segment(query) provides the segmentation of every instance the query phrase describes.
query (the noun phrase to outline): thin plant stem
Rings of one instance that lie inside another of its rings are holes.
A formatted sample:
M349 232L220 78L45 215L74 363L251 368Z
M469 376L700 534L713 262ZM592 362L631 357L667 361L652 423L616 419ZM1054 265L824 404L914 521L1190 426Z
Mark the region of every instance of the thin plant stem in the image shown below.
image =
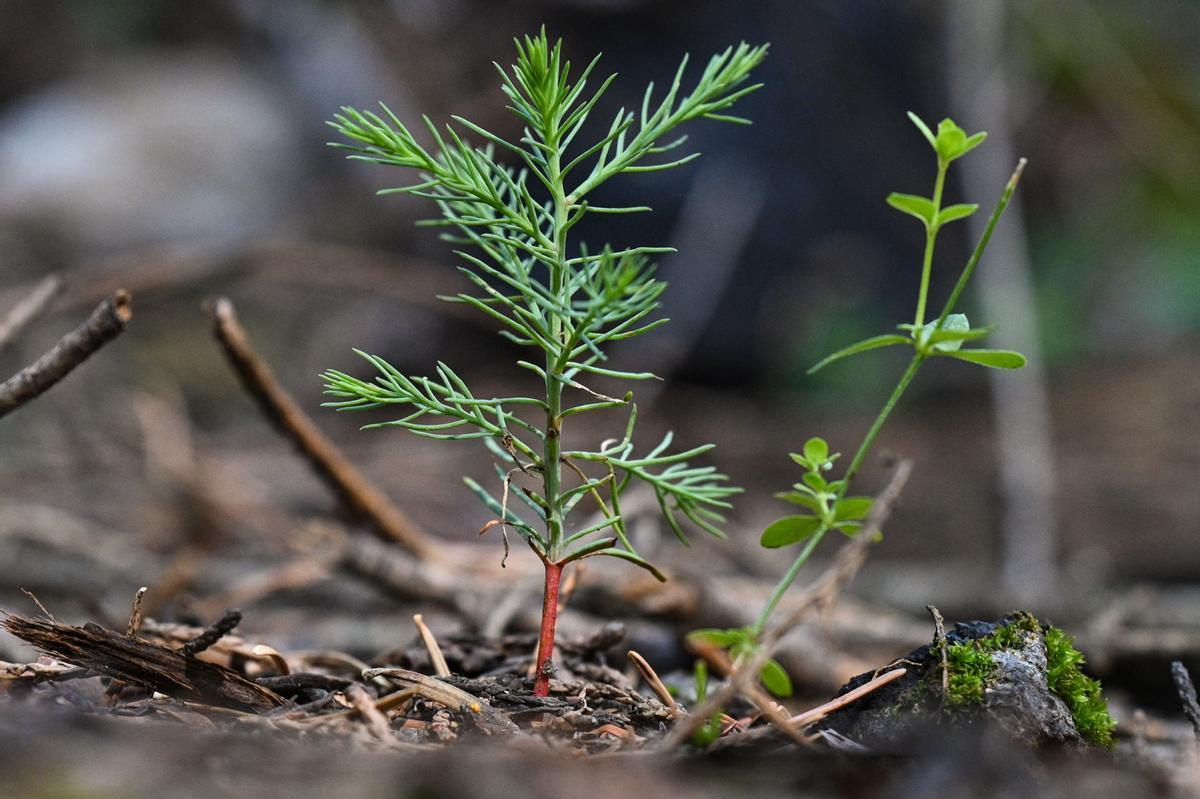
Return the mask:
M936 329L941 329L946 319L953 310L970 280L977 265L981 258L1000 219L1004 213L1015 191L1028 160L1020 158L983 232L945 304L937 320Z
M844 497L850 483L861 467L880 432L901 397L912 381L927 356L918 353L914 355L884 406L872 424L850 463L842 479L844 483L838 493L839 498Z
M752 631L755 636L761 635L765 628L767 622L817 545L818 545L827 531L822 530L812 536L775 587L770 598L752 627Z
M939 157L937 173L932 201L933 206L932 219L926 223L927 238L923 258L921 279L915 316L914 325L919 328L924 324L924 318L932 268L932 263L936 239L939 228L936 221L939 213L944 188L945 178L949 163Z
M541 625L536 660L536 671L534 689L535 696L544 697L549 695L549 682L553 669L553 655L562 565L548 560L545 564L545 579Z
M559 585L563 566L560 562L564 538L563 509L560 498L562 466L561 461L562 401L563 384L561 368L555 354L547 351L545 380L547 416L543 464L543 481L547 510L546 514L547 546L542 616L537 654L534 692L536 696L548 696L556 631ZM550 267L550 294L560 303L567 301L563 296L566 282L567 217L568 211L560 170L560 153L557 141L547 142L552 148L547 159L547 171L554 208L553 231L555 258ZM556 314L551 321L550 335L554 343L562 340L562 321Z
M563 534L562 505L560 501L561 485L561 448L563 379L557 356L547 351L545 384L546 392L547 418L543 465L545 498L548 506L546 518L547 530L547 566L558 561L562 554ZM548 142L552 148L547 160L547 170L554 208L553 239L555 250L555 261L550 267L550 292L557 302L564 303L566 299L563 295L567 267L566 263L567 237L566 227L568 212L560 166L561 153L557 141ZM556 314L551 320L551 337L556 343L562 339L562 321ZM551 624L550 634L552 647L554 630Z

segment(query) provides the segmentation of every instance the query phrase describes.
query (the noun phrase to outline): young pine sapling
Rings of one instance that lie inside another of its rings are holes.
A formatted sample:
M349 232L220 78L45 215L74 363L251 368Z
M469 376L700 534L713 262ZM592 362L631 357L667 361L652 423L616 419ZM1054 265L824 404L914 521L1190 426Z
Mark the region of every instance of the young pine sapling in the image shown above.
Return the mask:
M925 321L936 238L943 225L971 216L979 206L972 204L942 205L948 167L983 142L987 133L968 135L950 119L943 119L935 134L918 116L908 115L935 152L937 168L932 198L893 192L886 200L895 209L918 218L926 233L914 321L897 326L901 333L884 334L855 343L823 359L809 370L809 375L847 357L883 347L908 346L914 351L906 369L839 479L826 478L839 454L831 452L825 439L813 437L804 444L802 452L790 456L805 471L792 490L775 496L800 508L799 513L781 518L767 527L761 537L762 547L778 548L802 544L802 548L778 584L753 625L743 628L698 630L691 634L697 641L727 650L736 663L750 658L774 611L823 537L832 530L852 537L860 532L873 504L871 498L849 495L850 486L893 410L921 367L929 358L946 357L994 368L1013 369L1024 367L1025 359L1020 353L1004 350L964 348L964 343L984 338L993 328L972 328L964 314L953 312L1016 188L1025 163L1022 158L1002 194L985 229L936 319ZM768 660L760 675L765 685L779 696L792 692L787 675L775 661Z
M559 42L551 45L544 31L516 42L517 60L510 73L497 65L508 107L524 125L519 140L510 141L458 116L452 118L485 146L474 146L452 126L442 130L423 117L431 145L427 148L384 106L383 115L346 108L330 124L349 140L353 159L415 170L416 183L380 193L402 192L432 200L440 211L446 239L467 249L455 250L474 291L443 299L467 304L498 321L503 337L538 354L516 364L539 378L539 395L479 398L449 366L438 362L435 378L407 376L381 358L359 352L379 372L372 383L332 370L323 375L333 408L352 411L400 405L403 417L368 427L395 426L437 440L481 439L506 466L498 467L501 499L470 479L465 482L498 518L488 524L516 530L544 564L545 581L535 685L537 695L548 694L561 573L565 565L588 557L610 556L627 560L664 579L660 571L637 554L628 537L620 503L623 492L636 480L651 487L671 529L686 544L680 516L717 537L729 497L738 492L714 467L688 465L712 444L671 453L671 434L645 454L635 455L633 392L608 397L582 382L597 377L640 381L654 375L606 367L608 346L656 329L665 319L649 320L666 285L655 278L648 256L672 250L656 246L591 249L570 242L569 234L587 215L647 212L645 207L606 207L590 204L594 190L618 175L669 169L694 160L698 152L665 161L654 157L682 146L687 137L665 138L678 127L695 119L748 123L725 113L736 101L759 88L745 82L767 49L743 44L712 57L690 92L684 93L685 58L666 92L656 101L651 83L637 112L620 109L596 140L581 146L587 120L615 76L606 77L592 95L584 94L598 56L574 79ZM624 437L588 449L567 447L563 424L573 415L613 408L628 408ZM594 506L599 520L577 528L567 516L583 501ZM517 473L534 477L540 489L512 486ZM526 506L524 517L509 506L510 495ZM502 165L499 154L515 158L516 166Z

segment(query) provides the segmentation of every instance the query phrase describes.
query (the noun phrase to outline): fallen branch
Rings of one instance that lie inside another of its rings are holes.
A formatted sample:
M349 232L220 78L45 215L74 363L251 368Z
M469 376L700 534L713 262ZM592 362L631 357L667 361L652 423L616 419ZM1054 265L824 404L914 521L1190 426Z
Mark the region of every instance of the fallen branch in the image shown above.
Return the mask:
M778 647L783 637L814 612L821 613L827 608L846 585L856 576L877 533L889 515L911 473L912 463L906 460L897 465L889 483L873 503L871 511L859 533L839 550L832 565L810 586L802 593L799 601L786 617L763 634L753 655L745 663L738 663L723 687L689 715L680 720L663 739L661 748L672 749L685 743L705 720L725 706L736 696L746 694L755 685L762 668Z
M228 298L220 297L208 304L215 335L233 369L270 423L288 438L306 459L320 478L329 485L349 509L370 521L376 530L420 557L428 557L434 550L427 536L354 466L350 460L325 436L279 383L267 365L252 348L244 330L238 322L233 304Z
M239 709L268 710L283 704L283 699L275 693L248 680L232 670L188 656L181 652L108 630L94 624L78 627L12 615L4 619L3 628L44 652L69 663L130 683L180 699Z
M80 326L66 335L52 348L36 361L0 385L0 417L5 416L43 393L61 380L100 348L123 332L132 316L130 297L125 291L119 290L97 306L88 319Z
M65 284L57 275L50 275L44 279L26 296L13 307L0 323L0 350L4 349L20 336L25 329L48 309L51 303L61 292Z

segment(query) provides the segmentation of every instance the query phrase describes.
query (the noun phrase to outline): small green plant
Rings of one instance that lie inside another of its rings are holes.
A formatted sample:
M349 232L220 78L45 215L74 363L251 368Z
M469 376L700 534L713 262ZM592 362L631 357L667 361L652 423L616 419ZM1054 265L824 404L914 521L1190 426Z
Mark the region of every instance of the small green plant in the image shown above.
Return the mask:
M978 209L974 204L942 205L948 167L985 141L986 133L968 134L950 119L943 119L935 134L919 117L910 113L909 118L929 143L936 157L936 173L932 197L895 193L886 198L890 206L919 220L926 234L913 321L896 326L900 333L888 333L857 342L821 360L809 370L809 375L845 358L884 347L908 346L913 353L907 367L839 478L828 479L840 454L831 452L827 440L813 436L804 444L802 453L790 456L804 470L799 483L776 497L798 507L801 512L782 518L768 526L761 535L761 546L775 548L803 545L752 626L726 631L699 631L710 643L728 639L731 653L736 646L735 662L748 659L771 617L806 562L828 532L833 531L852 537L860 533L873 505L870 497L849 495L854 480L894 408L926 361L935 358L949 358L994 368L1015 369L1026 364L1022 354L1005 350L966 348L964 344L984 338L992 328L972 327L965 315L954 311L1017 185L1025 163L1021 161L1004 190L981 237L937 316L927 321L927 306L937 235L945 225L968 217ZM765 669L760 676L766 681L772 679Z
M585 384L594 378L640 381L655 375L606 366L609 345L650 332L667 320L649 320L666 285L655 278L649 256L671 250L660 246L590 249L570 242L572 230L589 215L647 212L649 207L606 207L590 202L595 190L616 176L670 169L692 161L698 152L662 161L654 158L683 146L687 137L667 138L682 124L701 119L748 123L726 111L760 85L745 83L767 49L740 44L711 58L690 92L683 91L686 57L665 92L656 99L650 84L637 111L620 108L596 139L583 146L586 122L615 76L606 77L593 94L585 91L599 56L574 78L559 41L552 46L544 31L516 42L517 60L509 72L496 64L510 109L524 125L519 140L510 141L458 116L452 118L485 146L474 146L451 125L442 130L423 118L432 146L427 148L384 106L383 115L346 108L330 124L349 140L353 159L415 170L417 183L380 193L401 192L433 200L442 216L431 224L445 226L474 291L443 299L467 304L499 322L501 335L538 356L516 364L536 376L542 388L536 396L480 397L447 364L437 363L435 378L406 375L381 358L359 352L379 373L371 383L331 369L322 376L338 410L404 407L403 417L367 427L396 426L437 441L482 439L505 466L498 466L500 498L469 478L467 484L497 517L485 527L500 526L507 552L507 527L514 528L545 565L545 586L535 692L548 694L561 572L565 565L589 557L610 556L627 560L664 579L660 571L637 554L628 537L619 500L634 480L650 486L672 531L686 544L683 519L718 537L729 497L738 492L713 467L689 465L713 445L670 452L671 434L643 455L635 454L636 409L631 391L611 397ZM629 409L623 436L586 449L568 447L563 423L575 415L615 408ZM594 504L600 520L573 528L567 517L585 499ZM513 486L518 474L533 478L540 487ZM510 495L524 505L523 516L510 507ZM516 166L503 165L500 154L515 158ZM582 399L569 402L568 389Z
M752 627L731 629L720 629L710 628L692 631L688 636L690 641L724 650L728 652L731 659L736 662L750 656L755 648L756 634ZM778 697L789 697L793 690L790 678L783 666L774 659L767 659L758 675L766 688Z
M692 735L692 742L696 747L704 748L711 744L720 737L722 729L722 713L719 709L703 722ZM694 685L696 704L700 705L706 700L708 693L708 667L706 662L702 660L697 660L694 665Z

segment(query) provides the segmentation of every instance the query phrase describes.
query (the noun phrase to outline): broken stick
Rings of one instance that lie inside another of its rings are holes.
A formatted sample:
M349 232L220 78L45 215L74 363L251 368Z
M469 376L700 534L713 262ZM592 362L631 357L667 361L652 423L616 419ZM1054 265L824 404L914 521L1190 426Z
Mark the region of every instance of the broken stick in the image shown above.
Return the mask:
M197 659L182 652L108 630L91 623L78 627L9 614L2 622L4 629L39 649L64 661L108 676L180 699L236 709L268 710L283 704L282 697L229 669Z
M329 485L350 510L370 521L375 529L420 557L428 556L434 551L428 537L355 467L349 459L322 433L277 380L268 366L253 349L237 318L233 304L228 298L219 297L207 304L214 326L214 333L233 369L270 423L287 437L307 460L320 478Z
M60 339L58 343L36 361L0 385L0 417L5 416L43 393L61 380L103 346L123 332L132 316L131 301L127 292L119 290L97 306L88 319L80 326Z

